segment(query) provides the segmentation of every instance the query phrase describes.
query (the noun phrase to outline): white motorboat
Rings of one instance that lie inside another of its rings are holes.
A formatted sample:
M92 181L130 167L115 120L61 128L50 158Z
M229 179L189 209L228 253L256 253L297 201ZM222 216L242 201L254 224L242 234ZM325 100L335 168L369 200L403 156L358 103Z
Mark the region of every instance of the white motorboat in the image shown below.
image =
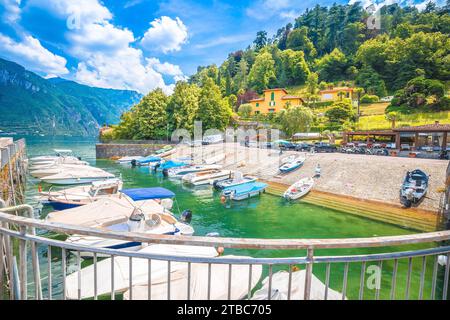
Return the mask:
M41 181L51 184L65 185L78 184L85 184L107 179L114 178L114 174L112 174L103 170L100 171L96 170L81 170L79 171L65 171L61 173L56 174L43 177Z
M53 161L62 157L70 157L74 158L72 150L68 149L53 149L53 150L55 153L55 155L50 155L40 156L34 157L29 159L30 162L38 162L49 161Z
M238 201L248 199L252 197L258 196L265 192L265 189L269 186L265 183L257 182L243 184L236 186L227 188L223 190L222 194L225 198Z
M225 180L219 181L213 181L212 183L214 187L215 188L219 190L223 190L222 189L234 187L242 184L251 183L256 181L256 177L247 176L243 176L242 172L238 171L234 171L233 173L233 177Z
M101 169L97 168L87 165L81 165L71 164L69 165L64 164L60 165L57 165L47 166L43 168L38 169L34 168L34 170L30 171L30 175L36 178L43 178L43 177L62 173L66 172L70 172L74 171L79 172L84 170L95 171L104 171Z
M311 178L303 178L293 184L287 189L283 195L283 197L289 200L295 200L300 198L306 195L312 188L314 184L314 180Z
M167 174L168 177L175 178L181 178L185 175L190 173L194 173L211 170L218 170L222 168L222 166L220 165L191 165L193 166L189 166L178 168L172 168L165 171L163 169L163 173Z
M79 165L77 166L89 165L89 163L85 161L82 161L76 158L68 157L70 158L64 157L63 157L50 161L34 162L29 165L29 170L37 170L44 169L60 165Z
M305 160L305 158L301 157L297 157L285 163L279 168L280 172L284 173L288 173L293 171L301 167L303 164Z
M189 276L188 268L181 268L174 279L171 276L170 289L170 300L188 300L188 288L190 300L208 300L208 287L209 287L209 300L240 300L247 297L249 289L252 290L260 280L262 272L262 265L252 265L251 272L248 264L239 264L232 265L230 274L229 265L219 263L220 259L229 258L239 259L251 257L245 256L240 256L229 255L213 258L219 262L209 264L203 263L191 263L189 289L187 280ZM168 286L167 281L163 282L152 282L150 289L148 283L132 286L132 293L128 290L123 293L124 300L145 300L149 299L148 293L150 292L152 300L163 300L168 298ZM213 276L208 282L208 271L209 267ZM230 292L228 289L230 285Z
M88 204L103 198L116 197L120 196L120 191L122 188L123 182L119 179L109 179L107 180L94 182L89 186L79 186L56 191L41 192L38 199L41 203L50 205L56 210L63 210Z
M194 185L203 185L212 184L213 182L228 179L232 176L232 170L206 170L208 171L203 171L195 173L191 173L187 174L182 177L182 181Z
M134 160L136 161L141 159L145 157L139 156L125 156L127 157L123 157L117 160L116 159L116 163L123 164L132 164L130 163Z

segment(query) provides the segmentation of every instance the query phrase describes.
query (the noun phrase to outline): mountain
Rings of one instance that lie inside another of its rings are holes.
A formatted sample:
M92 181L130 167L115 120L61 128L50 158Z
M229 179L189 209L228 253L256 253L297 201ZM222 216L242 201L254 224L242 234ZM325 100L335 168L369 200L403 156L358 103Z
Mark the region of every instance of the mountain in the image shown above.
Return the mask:
M79 84L75 82L59 78L45 79L17 64L0 58L0 129L7 131L13 131L26 134L77 135L87 136L97 135L99 127L106 123L111 124L118 123L121 114L141 99L142 95L134 91L97 88Z

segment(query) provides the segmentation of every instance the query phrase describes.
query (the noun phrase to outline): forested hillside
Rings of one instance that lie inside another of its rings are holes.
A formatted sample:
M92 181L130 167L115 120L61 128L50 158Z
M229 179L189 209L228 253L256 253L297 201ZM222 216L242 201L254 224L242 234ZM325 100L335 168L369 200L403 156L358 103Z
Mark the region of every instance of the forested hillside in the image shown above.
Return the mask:
M64 134L77 135L97 135L99 127L106 123L117 123L122 113L140 100L142 96L135 91L95 88L79 84L75 82L58 78L50 79L45 79L27 70L17 64L0 58L0 129L4 131L13 131L28 134L41 134L60 135Z
M330 7L316 6L306 11L292 22L282 27L272 36L263 30L257 33L255 40L247 48L230 53L221 65L200 66L194 75L190 77L189 83L177 83L174 95L167 98L166 107L159 105L172 129L183 128L191 129L194 120L204 120L204 126L222 129L228 124L232 111L244 118L251 116L255 119L268 122L287 131L293 131L292 122L300 127L318 131L351 129L358 127L361 110L354 110L354 102L343 99L324 109L319 100L319 90L335 86L347 85L355 87L359 104L364 101L372 102L388 95L396 95L387 110L386 119L416 112L446 111L450 109L446 86L450 76L450 2L439 8L431 1L422 12L415 7L403 7L397 4L381 7L379 29L368 28L368 19L371 15L358 3L347 5L334 4ZM246 102L260 95L265 88L285 87L302 96L306 106L291 106L276 114L254 115ZM162 127L141 135L143 122L139 120L140 114L146 114L140 109L153 108L143 102L131 112L126 113L117 131L120 137L157 137L164 131ZM208 100L207 93L215 97Z

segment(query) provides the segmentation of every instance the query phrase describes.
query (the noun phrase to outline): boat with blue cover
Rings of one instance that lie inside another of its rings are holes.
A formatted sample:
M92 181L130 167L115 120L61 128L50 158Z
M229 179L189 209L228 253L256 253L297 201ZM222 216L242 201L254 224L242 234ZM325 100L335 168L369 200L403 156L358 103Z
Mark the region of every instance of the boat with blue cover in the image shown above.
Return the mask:
M232 187L226 188L223 190L222 195L226 198L232 200L237 200L235 201L243 200L260 195L260 194L264 193L268 185L266 183L258 182L254 182L252 183L248 183Z
M283 164L279 169L281 173L288 173L298 169L302 166L305 160L305 158L299 157L297 158L295 158Z
M140 159L132 160L131 163L132 165L137 166L143 166L148 165L153 162L160 162L162 158L160 156L156 156L152 155Z

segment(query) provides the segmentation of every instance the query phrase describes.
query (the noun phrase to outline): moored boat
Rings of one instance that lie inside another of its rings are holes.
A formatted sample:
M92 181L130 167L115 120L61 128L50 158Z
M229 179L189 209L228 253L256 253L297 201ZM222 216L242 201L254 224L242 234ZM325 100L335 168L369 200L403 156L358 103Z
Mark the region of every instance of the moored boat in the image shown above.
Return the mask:
M426 173L419 169L417 169L412 171L408 171L406 175L403 183L400 190L400 201L402 205L408 208L414 205L418 205L420 202L426 195L428 188L429 177Z
M303 164L306 158L300 157L292 159L288 162L284 163L279 169L281 173L288 173L293 171L301 167Z
M127 157L118 158L120 159L116 160L116 163L123 164L132 164L130 163L134 160L136 160L136 161L141 159L145 157L142 156L125 156Z
M283 195L284 198L290 200L295 200L300 198L306 195L312 188L314 184L314 180L311 178L303 178L293 184L287 189Z
M177 168L172 168L167 170L163 170L163 174L169 176L167 177L176 178L181 178L185 175L191 173L195 173L203 171L214 170L218 170L222 168L222 166L220 165L191 165L193 166L189 166Z
M66 164L62 164L60 165L56 165L48 166L41 168L37 168L39 169L34 168L34 170L30 171L30 175L36 178L43 178L43 177L62 173L67 172L75 171L79 172L84 170L93 171L97 171L99 172L104 170L98 168L92 167L88 165Z
M258 182L249 183L240 185L233 187L227 188L223 190L222 195L226 198L232 200L236 200L236 201L248 199L259 195L265 192L268 185L265 183Z
M257 178L249 176L245 176L239 171L234 171L233 173L233 177L222 181L213 181L213 185L215 189L220 190L224 190L222 189L233 187L244 184L249 183L255 182Z
M103 170L97 171L99 170L82 170L78 171L65 171L61 173L56 174L43 177L41 181L51 184L65 185L78 184L84 184L91 183L95 181L105 180L107 179L114 178L114 174L112 174Z
M182 181L194 185L204 185L211 184L215 181L219 181L231 178L232 170L222 170L214 169L212 170L202 171L200 172L187 174L182 177Z

